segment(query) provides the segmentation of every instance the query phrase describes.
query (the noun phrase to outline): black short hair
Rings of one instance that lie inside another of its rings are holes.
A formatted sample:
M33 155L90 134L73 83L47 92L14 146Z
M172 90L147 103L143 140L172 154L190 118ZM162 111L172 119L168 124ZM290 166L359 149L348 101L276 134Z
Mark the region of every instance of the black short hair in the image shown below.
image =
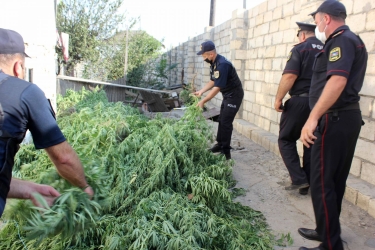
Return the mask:
M343 15L341 16L337 16L322 12L320 12L320 13L328 15L332 20L345 23L346 15L345 16ZM315 16L314 17L315 19Z
M302 30L304 31L299 31L299 34L304 33L306 35L315 35L315 32L314 31L310 31Z
M25 60L25 54L23 53L17 53L13 54L0 54L0 65L8 65L9 63L10 62L17 59Z
M335 21L344 22L345 24L345 18L342 16L336 16L328 14L331 18L331 19Z

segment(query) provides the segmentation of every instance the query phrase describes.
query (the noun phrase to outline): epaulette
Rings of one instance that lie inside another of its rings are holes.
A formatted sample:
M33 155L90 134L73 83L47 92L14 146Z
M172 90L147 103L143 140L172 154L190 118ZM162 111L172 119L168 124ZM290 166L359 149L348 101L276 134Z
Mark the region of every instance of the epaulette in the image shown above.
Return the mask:
M339 31L335 34L331 37L333 38L342 34L342 32L343 34L345 30L341 30Z

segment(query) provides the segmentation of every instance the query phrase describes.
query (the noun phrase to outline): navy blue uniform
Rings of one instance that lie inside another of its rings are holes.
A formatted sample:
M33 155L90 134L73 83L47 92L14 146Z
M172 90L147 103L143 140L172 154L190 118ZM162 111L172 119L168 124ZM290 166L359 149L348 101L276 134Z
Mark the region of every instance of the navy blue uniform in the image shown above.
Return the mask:
M306 183L309 183L310 171L310 149L304 146L303 161L303 168L301 168L300 161L296 146L296 142L300 137L301 131L308 117L310 112L308 95L312 76L312 68L316 54L323 49L323 45L319 40L314 37L309 37L303 42L294 47L289 54L287 63L283 72L283 74L294 74L298 76L289 92L291 98L285 102L280 122L280 128L278 142L280 153L289 172L293 184L298 185Z
M219 124L217 134L217 140L219 147L220 145L224 154L230 153L231 146L230 148L231 137L233 129L233 122L236 115L240 107L244 94L241 82L238 76L236 71L231 62L224 57L218 54L215 59L210 68L210 78L214 83L214 87L219 87L221 92L223 96L223 101L222 101L219 119Z
M5 74L0 70L0 102L1 106L0 119L0 129L1 133L0 140L0 217L4 209L6 197L8 195L14 161L14 157L28 129L29 129L33 137L34 144L37 149L45 148L56 145L66 140L65 139L55 120L53 109L42 91L34 84L28 82Z
M321 245L321 249L338 250L344 250L340 236L341 231L339 221L341 206L346 184L362 122L361 113L358 102L360 98L358 94L363 84L367 63L368 55L364 44L361 39L349 30L348 26L343 25L330 35L321 53L317 54L313 69L313 74L310 92L310 105L312 109L318 100L327 82L333 74L347 78L347 83L339 98L319 121L318 126L314 134L317 138L312 146L311 159L311 192L317 227L316 230L323 240Z

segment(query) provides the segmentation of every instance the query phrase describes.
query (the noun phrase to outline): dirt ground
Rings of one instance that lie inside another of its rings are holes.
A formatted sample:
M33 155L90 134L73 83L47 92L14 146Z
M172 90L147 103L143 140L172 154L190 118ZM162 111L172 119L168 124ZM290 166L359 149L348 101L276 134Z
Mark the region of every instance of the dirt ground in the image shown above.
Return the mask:
M306 240L299 235L297 231L298 227L315 228L315 222L310 193L304 196L300 195L298 191L287 191L278 183L291 181L284 164L280 158L249 139L241 135L234 131L232 138L232 146L241 147L245 149L232 151L232 158L235 162L233 169L233 176L238 182L236 187L246 189L246 195L236 198L236 200L247 206L260 211L264 214L270 227L276 235L287 234L289 233L294 241L292 245L287 247L275 247L275 249L298 250L300 246L311 247L319 246L319 242ZM348 243L344 243L345 249L356 250L368 250L375 249L375 219L370 216L366 212L344 200L341 217L342 239Z

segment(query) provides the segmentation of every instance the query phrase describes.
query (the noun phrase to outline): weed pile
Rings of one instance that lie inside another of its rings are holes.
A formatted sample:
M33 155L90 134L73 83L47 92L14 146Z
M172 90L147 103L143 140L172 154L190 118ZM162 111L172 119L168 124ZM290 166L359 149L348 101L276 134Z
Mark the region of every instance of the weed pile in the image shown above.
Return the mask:
M44 150L35 150L33 145L23 145L17 155L14 168L14 176L20 178L51 185L62 194L51 207L40 208L34 207L30 201L11 201L3 217L4 225L0 232L0 249L130 249L172 249L176 250L185 249L272 249L275 242L261 213L232 201L235 195L229 190L236 184L232 177L232 162L227 162L223 156L210 154L207 149L207 143L212 134L199 109L194 105L190 106L182 119L176 120L159 117L148 119L137 110L121 103L109 103L104 92L98 89L92 92L84 90L78 92L68 91L65 97L58 98L58 123L67 139L79 155L84 166L88 181L95 191L95 195L91 201L86 194L71 185L59 176Z

